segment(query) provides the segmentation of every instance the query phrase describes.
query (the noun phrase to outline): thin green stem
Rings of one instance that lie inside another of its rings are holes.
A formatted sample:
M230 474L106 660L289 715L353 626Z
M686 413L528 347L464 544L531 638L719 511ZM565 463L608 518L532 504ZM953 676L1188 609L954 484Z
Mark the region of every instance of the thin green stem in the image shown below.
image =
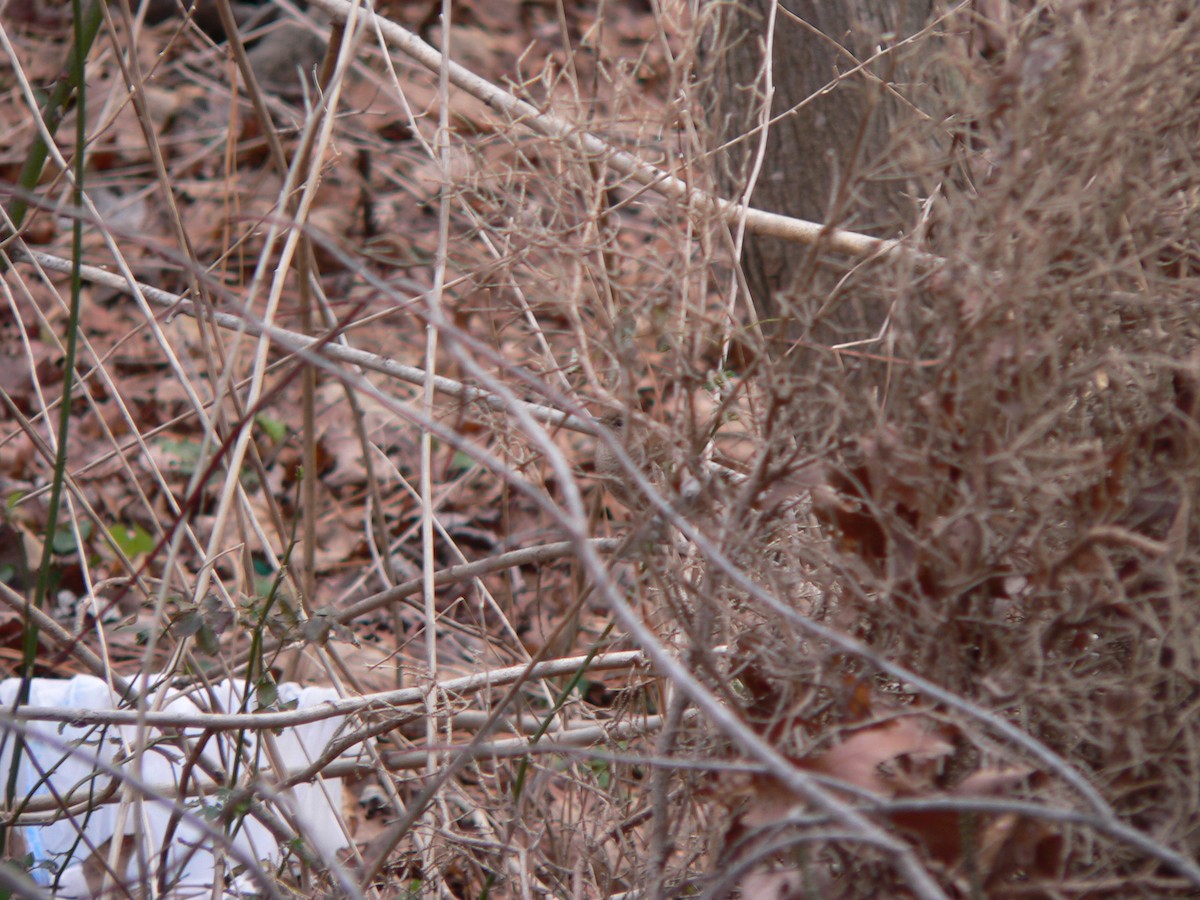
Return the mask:
M69 53L67 77L59 80L40 113L48 134L53 136L66 115L77 86L82 90L82 67L103 20L103 0L95 0L81 17L78 0L72 0L75 28L74 43ZM48 146L40 133L35 136L17 179L17 191L8 209L8 215L14 228L19 230L30 207L29 198L34 195L48 156ZM83 99L80 89L79 108L81 112ZM79 68L77 81L75 68L78 63Z
M74 387L82 284L83 220L77 214L72 225L72 266L70 278L70 300L63 367L63 385L57 432L57 444L41 558L31 606L41 611L54 580L51 568L65 477L71 420L71 402ZM74 94L76 119L72 197L73 209L82 210L86 143L85 61L102 17L101 0L92 3L85 18L81 0L72 0L74 39L68 58L68 76L56 89L47 110L47 125L53 130L62 119L70 96ZM36 664L39 631L37 623L27 609L24 624L21 673L22 681L15 703L19 705L28 701ZM16 797L25 744L23 737L17 737L7 777L6 799L10 808ZM21 178L29 172L30 184L36 184L48 149L39 136L27 159ZM19 197L9 213L18 227L28 206ZM5 849L8 830L0 826L0 853Z

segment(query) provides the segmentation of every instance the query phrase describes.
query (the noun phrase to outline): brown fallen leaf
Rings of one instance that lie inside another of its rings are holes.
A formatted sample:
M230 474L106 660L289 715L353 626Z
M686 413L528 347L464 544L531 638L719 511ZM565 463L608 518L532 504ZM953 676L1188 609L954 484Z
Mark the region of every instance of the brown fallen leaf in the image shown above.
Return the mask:
M800 763L802 767L828 775L854 786L888 796L933 788L934 771L941 761L954 752L954 744L946 737L944 727L931 728L923 717L913 715L899 717L858 730L854 735L814 760ZM902 768L888 765L904 757L907 763Z

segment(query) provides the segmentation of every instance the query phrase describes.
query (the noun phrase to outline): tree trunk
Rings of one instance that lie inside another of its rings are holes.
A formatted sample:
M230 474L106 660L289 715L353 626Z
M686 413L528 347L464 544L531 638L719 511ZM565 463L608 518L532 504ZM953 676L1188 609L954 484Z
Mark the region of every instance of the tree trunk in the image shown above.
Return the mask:
M930 15L933 0L779 0L774 25L772 64L773 98L767 144L751 199L754 207L885 236L896 232L912 221L915 205L890 158L895 131L910 110L902 99L911 67L911 52L895 51L871 62L864 71L850 73L860 63L921 29ZM727 196L739 197L747 184L759 150L765 82L763 59L772 0L739 0L718 9L706 49L712 78L711 128L717 143L718 182ZM794 244L748 234L742 262L759 315L765 319L780 315L779 292L794 290L808 254Z

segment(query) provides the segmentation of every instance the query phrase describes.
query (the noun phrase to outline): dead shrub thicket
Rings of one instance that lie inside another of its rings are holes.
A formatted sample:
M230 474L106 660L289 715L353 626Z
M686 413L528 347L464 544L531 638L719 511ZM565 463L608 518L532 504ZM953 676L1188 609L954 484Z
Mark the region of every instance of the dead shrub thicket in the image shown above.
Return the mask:
M782 464L763 481L814 483L813 508L823 540L806 535L780 546L758 536L749 512L739 533L758 558L743 564L764 582L783 565L823 589L825 621L858 636L880 654L1018 724L1085 774L1125 821L1193 855L1196 851L1195 739L1190 711L1196 699L1196 595L1197 331L1197 20L1187 5L1055 3L1006 6L1008 25L976 20L952 40L929 42L926 89L913 97L941 134L916 126L879 165L906 175L917 197L928 197L920 246L945 261L929 267L902 256L800 277L788 299L794 317L773 359L754 373L762 399L763 451ZM978 729L872 664L780 634L770 614L748 633L723 638L754 650L741 661L752 710L799 754L852 779L862 760L832 736L842 731L877 738L867 758L894 767L927 751L945 764L937 770L861 776L857 783L901 797L922 791L973 792L983 771L1020 763L982 737ZM950 822L907 823L964 889L998 896L1056 883L1062 894L1166 896L1173 888L1160 867L1084 828L1045 828L1026 820L974 861L932 837ZM906 710L924 710L942 723L943 748L912 741L862 723ZM1000 789L1008 796L1062 802L1062 785L1037 780ZM884 883L867 879L850 892L874 897Z
M91 294L83 394L71 424L71 489L109 524L142 528L153 540L130 564L97 532L54 564L74 589L62 593L84 636L121 675L171 662L188 677L317 680L353 694L551 658L638 647L654 667L529 678L498 721L484 723L508 689L442 693L353 722L363 783L342 819L358 848L332 876L305 857L303 884L395 896L613 896L1182 895L1195 890L1197 841L1196 485L1200 376L1196 311L1200 18L1185 4L1061 2L963 4L924 36L922 79L901 87L919 112L882 161L924 205L899 247L856 259L797 243L811 267L787 292L791 321L759 329L732 263L740 224L687 190L711 191L711 144L693 39L711 9L686 5L457 5L450 55L532 105L508 109L454 71L455 89L396 52L393 74L361 19L346 32L350 49L319 95L267 93L268 124L246 102L224 49L167 22L135 44L153 105L140 116L122 105L127 26L117 15L90 65L94 115L96 193L117 198L90 223L85 263L112 262L111 234L141 280L169 290L202 289L199 315L162 315L160 339L116 292ZM62 388L51 333L64 322L59 295L19 253L7 271L5 322L26 368L3 386L32 424ZM5 424L0 463L15 526L38 539L49 463L29 460L30 432ZM263 356L209 312L313 334L387 357L390 363L322 346L300 355L320 378L308 394L286 334ZM541 545L542 557L459 578L446 569ZM430 371L491 393L492 406L443 389L428 402L419 389ZM14 30L23 67L66 38ZM276 129L288 161L306 160L289 188L264 129ZM69 243L42 209L43 248L67 256ZM412 22L425 5L393 2L384 11ZM32 115L11 85L3 115ZM538 736L523 760L503 738ZM682 182L631 167L621 150ZM248 408L256 441L236 444Z

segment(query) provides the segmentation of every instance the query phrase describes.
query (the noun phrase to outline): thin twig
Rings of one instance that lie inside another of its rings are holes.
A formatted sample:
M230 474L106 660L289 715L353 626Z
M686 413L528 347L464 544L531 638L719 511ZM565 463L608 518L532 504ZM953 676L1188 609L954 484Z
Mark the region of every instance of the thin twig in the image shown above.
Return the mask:
M253 316L216 312L210 316L216 324L229 330L242 330L250 336L265 336L294 353L321 345L315 350L330 359L360 367L414 385L422 385L427 377L423 369L402 364L388 358L340 344L328 342L262 322ZM202 315L192 302L178 295L137 282L131 282L111 272L92 266L82 266L81 275L88 281L124 292L140 292L147 301L173 314ZM434 376L432 385L439 392L456 398L465 403L479 403L493 410L504 411L507 406L488 391L473 387L443 376ZM586 434L595 434L596 426L589 420L542 405L524 403L533 417L550 425ZM45 253L25 249L11 253L15 259L25 258L51 271L69 273L71 261Z
M253 730L287 728L331 718L387 711L401 706L421 704L430 688L443 695L460 695L473 693L523 680L547 678L573 674L581 668L598 671L636 667L646 664L645 656L638 650L600 654L593 657L579 656L483 671L438 682L430 686L413 687L369 694L355 698L332 700L318 706L282 711L264 711L249 713L181 713L150 711L140 718L137 710L105 710L53 707L21 707L13 716L20 721L57 721L77 726L90 725L128 725L142 721L154 728L198 728L216 732L242 729Z

